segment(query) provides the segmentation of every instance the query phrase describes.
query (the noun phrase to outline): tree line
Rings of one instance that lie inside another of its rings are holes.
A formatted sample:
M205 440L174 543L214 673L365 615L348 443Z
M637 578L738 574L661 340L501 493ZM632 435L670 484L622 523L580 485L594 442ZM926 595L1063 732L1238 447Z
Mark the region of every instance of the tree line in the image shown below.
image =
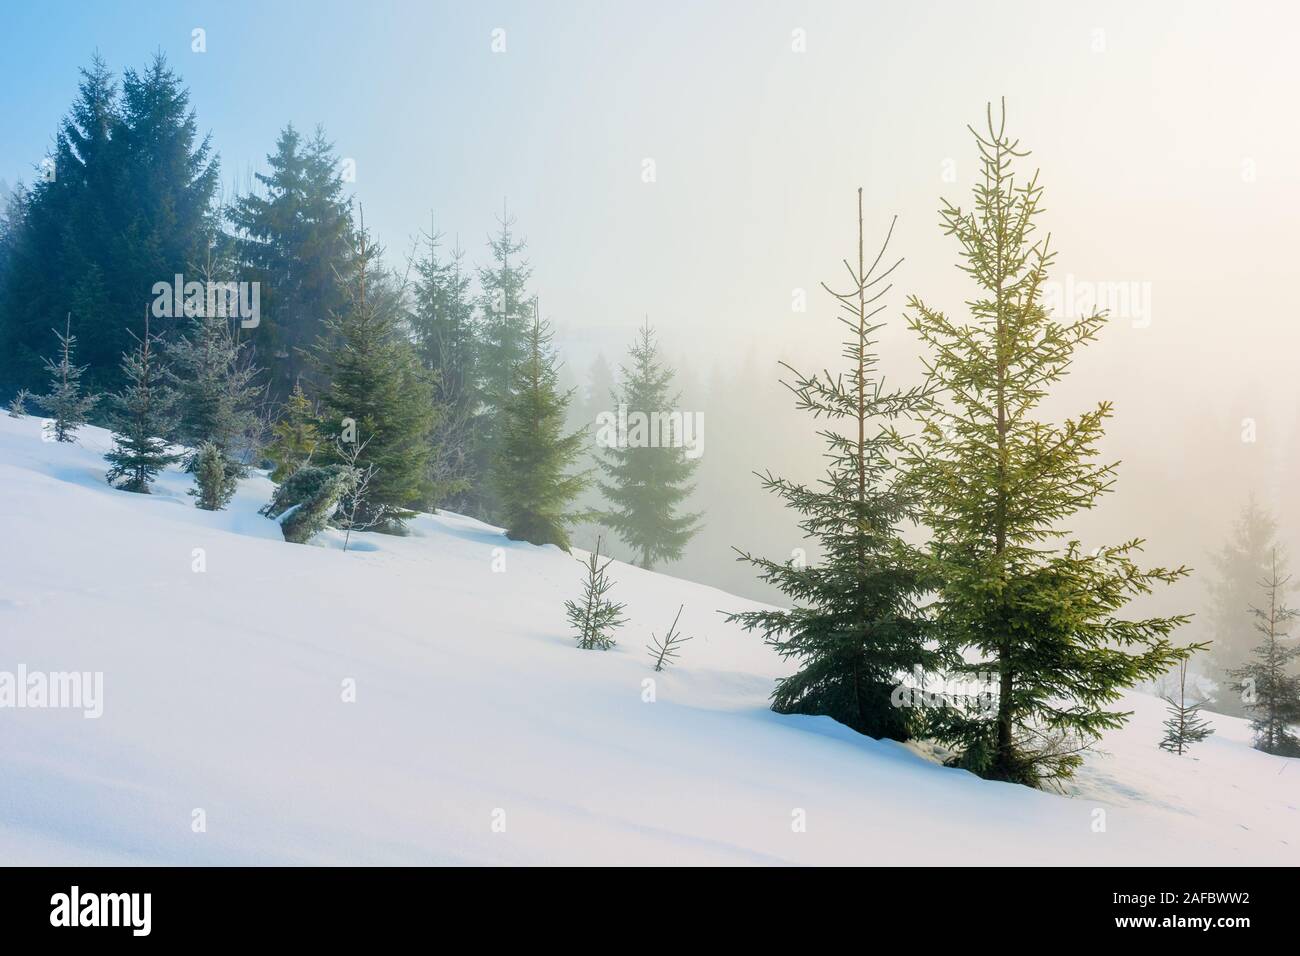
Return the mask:
M384 254L347 191L342 165L322 128L305 137L290 124L282 130L254 189L228 200L218 194L219 156L199 130L188 92L160 54L142 71L125 70L119 84L98 56L82 73L78 98L57 131L46 174L8 198L0 233L0 389L51 413L61 441L83 420L113 428L117 436L109 479L128 491L145 492L177 443L191 449L184 462L204 486L196 492L199 506L223 508L249 467L267 465L282 484L303 466L325 470L311 486L343 490L330 520L349 512L367 529L400 534L412 513L449 507L504 526L511 538L569 548L569 528L584 517L605 520L641 554L644 564L679 556L696 518L683 510L693 464L677 450L603 449L608 508L578 509L574 502L595 476L579 463L588 436L565 425L574 392L561 387L550 325L540 313L522 238L506 213L488 242L486 264L471 268L461 247L447 249L432 225L403 273L384 266ZM649 326L634 344L625 377L609 400L670 405L672 372L662 364ZM211 288L234 282L255 285L258 307L254 322L215 307ZM159 308L156 287L173 281L195 295L175 293L176 308ZM343 470L368 479L364 499L354 494Z

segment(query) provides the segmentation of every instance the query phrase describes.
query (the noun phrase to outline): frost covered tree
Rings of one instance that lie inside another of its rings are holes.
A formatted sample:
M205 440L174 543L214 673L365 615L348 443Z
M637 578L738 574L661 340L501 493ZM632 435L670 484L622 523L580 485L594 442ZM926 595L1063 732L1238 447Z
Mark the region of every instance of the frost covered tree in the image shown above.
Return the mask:
M28 413L26 404L32 397L30 393L27 389L19 389L7 407L8 417L19 418L26 416Z
M335 450L337 458L344 463L344 467L350 478L350 485L341 499L333 520L336 525L345 531L343 550L347 552L352 532L368 530L384 519L384 511L369 506L370 490L375 481L377 468L373 460L366 459L366 451L370 438L362 441L336 442Z
M299 383L295 384L280 418L271 428L272 439L266 449L266 455L275 465L270 477L274 482L283 482L301 467L309 462L320 440L313 407Z
M76 365L73 358L76 347L76 337L70 332L70 313L65 321L65 331L52 330L60 343L56 359L45 359L45 367L50 379L50 391L36 400L50 413L52 420L49 427L57 442L74 442L76 431L87 423L88 415L98 402L98 396L83 394L81 378L87 367Z
M305 543L316 534L322 531L337 514L342 501L355 487L356 473L346 465L333 465L323 466L305 465L298 468L277 487L271 501L258 512L278 522L286 541L293 543Z
M787 366L793 380L783 383L794 394L796 407L827 423L820 433L826 444L827 474L814 486L760 473L763 488L779 496L799 517L799 527L821 547L822 560L813 566L790 560L781 563L740 550L741 558L757 567L761 579L781 589L789 598L791 609L741 612L728 617L757 632L784 657L798 660L798 672L779 681L773 695L774 711L829 716L862 734L906 741L917 730L918 713L895 705L891 695L905 673L934 667L939 659L927 645L927 624L917 604L928 586L901 534L915 509L894 465L903 441L895 427L917 404L916 390L890 390L877 370L874 340L892 274L899 263L885 261L893 224L873 259L867 256L860 189L857 201L857 250L852 262L845 260L850 282L842 293L823 286L836 301L839 319L849 330L841 353L849 368L842 372L805 375Z
M929 398L922 411L923 430L907 464L932 537L929 568L939 588L933 616L946 650L960 661L954 671L990 677L996 685L997 708L944 708L935 710L930 732L959 752L954 763L988 778L1039 785L1070 775L1083 759L1077 752L1128 717L1112 707L1127 686L1159 676L1198 647L1176 648L1169 637L1187 616L1126 619L1117 615L1132 598L1184 577L1187 569L1144 569L1135 562L1142 540L1090 549L1068 538L1067 519L1094 506L1115 482L1116 464L1097 461L1097 446L1113 407L1105 401L1058 425L1036 417L1040 404L1066 373L1076 350L1096 338L1106 315L1052 316L1044 306L1044 287L1053 258L1049 237L1035 237L1042 193L1036 174L1023 182L1012 169L1028 153L1005 133L1005 109L996 123L989 105L986 133L973 132L981 166L971 208L944 203L940 213L944 232L958 241L965 271L975 286L968 320L951 318L912 296L910 325L928 348Z
M206 443L214 444L234 479L242 478L246 472L241 458L260 425L255 407L264 388L258 381L262 371L254 362L252 347L237 336L235 321L205 306L198 315L188 315L189 328L168 347L168 381L176 389L178 422L175 436L179 442L195 449ZM201 272L206 288L227 278L226 265L210 251ZM186 467L192 470L195 456L191 455Z
M500 436L490 475L501 521L509 538L537 544L554 544L569 551L568 526L580 517L571 510L573 502L587 484L586 474L569 471L582 450L584 432L565 433L566 410L572 394L559 391L557 377L557 360L551 346L551 333L548 325L536 315L528 334L526 355L516 364L510 393L500 411Z
M165 437L174 427L175 392L168 386L159 358L159 338L150 333L148 316L146 312L143 337L135 337L137 347L123 354L122 371L125 387L111 398L114 447L104 456L111 466L105 480L123 490L147 494L155 477L169 465L181 459L182 455L171 452Z
M220 448L213 442L204 442L195 451L190 469L195 477L195 487L190 489L188 494L196 498L196 507L203 510L214 511L225 510L238 487L238 471L230 466Z
M640 566L650 570L656 562L679 560L687 543L698 530L699 515L681 511L683 503L693 490L689 480L700 460L687 457L679 421L671 416L678 396L670 392L674 372L660 360L654 334L647 319L629 353L630 364L621 368L622 382L614 397L616 405L626 406L629 419L635 414L643 425L656 419L665 423L657 442L635 440L630 426L626 441L605 442L602 464L607 478L599 484L610 506L602 518L639 557Z
M1214 733L1213 729L1199 713L1207 702L1203 700L1188 704L1186 691L1187 661L1182 659L1178 666L1179 679L1177 699L1171 694L1164 696L1169 716L1164 723L1165 734L1160 743L1161 748L1181 756L1190 745L1201 742Z
M601 560L599 539L595 548L589 555L587 560L578 562L586 568L587 574L584 584L584 594L580 601L566 601L565 606L570 625L575 629L579 648L607 650L615 644L613 632L626 621L622 614L624 604L611 601L607 596L614 583L608 576L607 570L613 559Z
M1284 592L1290 579L1281 575L1275 552L1269 573L1259 584L1267 596L1267 606L1251 608L1255 629L1261 638L1254 650L1251 661L1230 672L1252 724L1256 748L1268 753L1289 756L1300 756L1300 742L1293 728L1300 723L1300 677L1288 672L1291 663L1300 656L1300 644L1288 647L1282 643L1289 636L1285 628L1300 613L1284 604Z

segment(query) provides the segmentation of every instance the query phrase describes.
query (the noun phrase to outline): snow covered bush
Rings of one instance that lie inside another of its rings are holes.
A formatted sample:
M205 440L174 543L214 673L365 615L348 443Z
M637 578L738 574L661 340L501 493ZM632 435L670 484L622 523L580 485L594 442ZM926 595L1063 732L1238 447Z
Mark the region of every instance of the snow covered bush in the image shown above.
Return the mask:
M285 540L294 543L304 543L324 529L337 510L340 501L353 490L357 477L357 471L345 465L302 466L277 488L272 500L261 509L260 513L279 522Z

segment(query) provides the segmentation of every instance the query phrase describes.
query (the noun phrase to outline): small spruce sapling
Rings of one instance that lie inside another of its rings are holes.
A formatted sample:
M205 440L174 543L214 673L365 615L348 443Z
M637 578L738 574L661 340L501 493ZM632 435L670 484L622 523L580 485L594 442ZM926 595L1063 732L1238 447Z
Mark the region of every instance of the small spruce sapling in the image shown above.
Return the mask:
M606 573L612 559L601 560L599 538L595 548L586 561L579 561L587 570L583 599L579 602L567 601L565 605L570 625L577 631L578 648L607 650L615 644L612 632L626 621L622 614L625 604L610 601L606 596L613 584Z
M373 461L362 465L363 456L370 439L360 442L350 442L336 441L336 454L345 465L351 476L351 486L341 502L335 523L345 530L344 551L348 549L351 532L369 530L384 520L382 511L366 507L372 482L378 471Z
M651 656L655 658L655 665L654 670L658 672L663 671L667 665L675 660L679 653L679 646L694 638L688 637L683 637L677 629L677 624L684 605L680 605L677 613L664 638L660 639L651 633L652 643L646 646Z
M1179 681L1176 700L1172 694L1163 696L1168 705L1169 718L1164 723L1165 735L1160 744L1161 748L1181 756L1191 744L1198 743L1215 732L1198 712L1208 701L1203 700L1188 705L1186 691L1187 663L1185 659L1179 662Z
M296 384L287 402L283 416L271 428L272 440L266 451L266 456L276 465L270 476L277 483L284 482L300 468L309 464L320 439L312 406L300 384Z
M73 360L76 344L76 337L70 333L70 312L67 317L64 334L52 329L59 341L58 360L44 359L45 367L51 378L51 391L37 400L51 413L52 419L49 426L56 441L65 443L75 441L74 435L79 428L87 423L87 417L98 401L98 396L82 394L80 378L89 366L76 366Z
M196 506L202 510L217 511L223 510L232 498L237 487L238 478L228 467L225 457L214 443L204 442L194 454L192 470L195 475L196 486L187 492L196 498Z
M21 418L28 414L26 402L33 397L27 389L20 389L8 405L8 416L14 418Z
M136 347L123 354L122 371L127 386L111 397L114 447L104 456L111 466L106 476L108 483L126 491L147 494L155 477L169 465L180 460L182 455L170 452L168 442L163 438L174 426L175 393L165 385L163 371L158 360L158 336L150 334L147 312L143 339L133 335Z

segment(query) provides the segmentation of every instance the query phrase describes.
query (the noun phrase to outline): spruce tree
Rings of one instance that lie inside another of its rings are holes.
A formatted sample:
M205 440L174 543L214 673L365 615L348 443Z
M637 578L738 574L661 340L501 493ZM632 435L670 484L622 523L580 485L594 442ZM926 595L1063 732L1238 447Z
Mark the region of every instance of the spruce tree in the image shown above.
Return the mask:
M266 450L266 456L276 465L269 476L277 483L282 483L310 460L320 441L314 410L300 384L295 383L280 419L271 427L272 439Z
M317 365L322 380L330 382L321 399L322 463L350 464L364 471L373 466L374 474L355 522L385 533L403 533L405 521L427 496L430 436L438 418L428 374L420 367L411 343L401 334L399 304L374 267L378 254L361 223L357 234L356 273L350 286L348 306L332 317L318 346ZM358 445L363 438L366 444L354 463L346 446Z
M215 511L224 510L237 490L239 473L237 469L232 467L219 447L213 442L204 442L195 451L190 469L195 477L195 486L187 492L196 499L196 507L202 510Z
M480 409L480 391L477 377L478 333L470 291L471 275L464 265L464 252L457 246L445 260L439 256L440 234L430 229L425 255L415 263L416 277L409 323L421 365L432 375L435 400L442 413L432 434L429 476L433 496L427 503L430 509L444 505L455 510L467 510L476 500L472 489L481 477L475 472L474 445L476 433L483 425Z
M355 238L349 201L333 147L320 127L307 141L291 124L281 130L274 153L267 157L269 172L255 174L261 190L240 198L229 211L242 263L254 280L261 282L261 320L251 338L270 370L268 390L274 400L281 401L312 372L311 349L331 314L341 311L347 303L346 283L352 276Z
M527 243L516 236L514 229L516 219L503 212L497 235L488 239L493 263L479 269L481 339L479 372L485 399L492 406L500 408L511 393L511 377L516 366L526 358L529 345L528 339L534 301L526 289L532 270L522 255Z
M134 346L122 316L135 316L155 284L185 271L213 239L216 225L213 204L219 169L209 141L200 135L187 90L160 54L141 71L126 69L119 84L98 56L82 74L78 96L56 134L50 158L54 175L33 185L0 282L0 390L36 386L46 334L44 315L78 314L79 353L88 367L86 382L91 391L115 391L122 386L120 355ZM168 336L172 329L159 327L155 331Z
M16 418L20 418L25 417L28 413L26 404L32 397L28 390L24 389L19 389L7 407L9 417Z
M946 651L961 660L955 672L992 677L998 704L992 715L979 708L945 708L935 713L931 733L960 752L955 763L988 778L1040 785L1068 775L1083 761L1078 751L1129 716L1110 708L1126 687L1157 676L1199 647L1175 648L1168 638L1187 616L1126 619L1116 616L1131 598L1184 577L1186 568L1144 570L1134 562L1142 540L1087 550L1062 525L1071 515L1094 506L1115 480L1116 464L1096 461L1096 448L1113 407L1105 401L1060 425L1034 418L1039 405L1069 368L1075 349L1093 340L1106 320L1103 312L1075 319L1051 317L1041 302L1051 260L1050 237L1035 239L1042 190L1036 177L1017 181L1012 165L1027 153L1005 134L1005 111L996 125L989 105L986 134L975 132L981 168L971 209L945 202L940 212L944 231L959 241L964 271L976 285L969 321L954 320L912 296L910 324L928 347L929 399L922 411L923 431L908 464L932 537L929 562L939 590L933 611Z
M503 412L513 393L512 377L517 367L527 359L529 330L535 301L526 288L532 272L522 254L527 244L514 231L515 219L503 211L497 235L489 238L492 263L479 269L480 296L476 354L476 380L482 415L473 435L470 468L474 474L487 475L500 451L500 444L503 439ZM495 494L495 482L482 482L470 507L484 519L500 523L502 504Z
M65 321L65 330L62 334L56 329L52 330L59 341L57 359L46 359L45 364L50 380L50 391L37 399L52 417L49 427L57 442L75 442L75 431L86 424L90 412L98 402L98 396L84 395L80 379L88 366L77 366L73 359L76 348L77 338L70 332L70 313Z
M1255 630L1262 636L1251 661L1230 672L1252 724L1256 748L1267 753L1293 757L1300 756L1300 741L1292 728L1300 722L1300 677L1287 672L1291 662L1300 657L1300 644L1286 648L1282 642L1289 634L1283 629L1300 613L1285 604L1284 594L1290 579L1281 575L1278 557L1274 551L1269 574L1258 583L1267 595L1267 606L1250 608Z
M1277 549L1278 532L1277 521L1252 493L1242 508L1228 538L1211 560L1211 575L1206 583L1209 601L1202 634L1209 639L1209 674L1225 691L1217 696L1215 708L1218 712L1245 718L1247 713L1238 695L1227 692L1233 681L1231 674L1251 661L1256 641L1253 615L1244 612L1257 603L1257 590L1260 581L1269 578L1275 554L1278 572L1285 575L1285 561Z
M560 393L557 383L556 358L552 349L550 327L536 315L528 334L526 356L516 364L512 378L513 386L501 411L500 438L491 471L491 481L499 506L501 521L509 538L537 544L554 544L569 551L568 526L581 517L571 511L573 502L587 484L586 473L568 473L583 448L584 432L565 433L565 413L573 393Z
M368 507L369 491L377 472L376 465L372 462L363 465L366 449L369 444L369 438L361 441L348 442L338 441L335 446L338 458L344 462L343 467L351 480L351 486L341 500L332 520L334 524L345 531L343 551L347 552L352 532L369 530L384 519L384 512Z
M113 397L114 447L104 456L111 466L105 480L123 490L147 494L155 477L169 465L181 459L181 455L170 452L165 436L174 428L175 392L167 386L163 369L159 360L159 338L150 333L147 310L143 337L136 337L136 347L123 355L123 376L128 385Z
M594 549L585 561L579 561L587 571L583 597L580 601L567 600L565 605L569 623L575 629L579 649L609 650L615 643L613 632L626 621L622 614L624 604L611 601L607 596L614 583L608 577L607 570L613 559L601 560L599 538Z
M464 264L464 252L457 245L445 260L440 255L441 234L433 230L425 236L426 252L415 264L416 279L413 290L413 303L409 321L415 346L424 367L438 373L436 392L439 402L449 406L472 405L477 401L476 364L478 349L478 331L475 326L473 302L470 294L471 276Z
M673 408L680 396L670 393L674 372L660 361L654 335L647 319L629 353L630 366L623 366L621 388L614 397L616 406L625 407L627 416L642 415L648 423L657 419L665 423L658 436L658 444L637 440L630 426L626 443L620 439L606 445L602 462L608 480L599 484L611 507L603 519L639 556L639 566L650 570L657 561L679 559L687 543L698 532L698 514L680 512L682 504L694 488L689 481L700 459L687 457L679 420L682 411Z
M237 479L247 472L241 459L254 431L260 427L255 407L264 386L258 381L262 370L253 363L253 352L248 343L240 340L236 328L238 321L224 316L207 314L190 317L190 328L168 347L169 358L168 379L176 390L178 421L175 438L181 443L196 449L205 443L216 445L227 467ZM210 257L203 273L207 282L218 281ZM187 467L191 467L194 459L192 454Z
M846 372L804 375L786 365L794 380L783 383L794 394L796 407L828 422L820 434L826 444L827 473L814 487L766 473L758 475L764 488L780 497L799 517L799 527L822 548L818 565L775 561L740 550L741 558L759 568L759 578L787 594L792 609L743 612L727 616L758 633L784 657L799 660L799 671L779 681L772 698L774 711L829 716L863 734L906 741L917 730L919 715L894 705L891 695L905 673L936 666L937 656L926 646L927 628L917 604L928 586L901 534L915 507L901 486L893 464L902 441L895 427L917 404L917 392L888 389L878 371L873 341L896 262L884 265L893 225L873 260L866 257L861 190L857 191L857 253L854 264L844 260L852 281L844 293L823 286L834 298L849 332L841 354L849 366Z
M1160 744L1161 748L1181 756L1192 744L1199 743L1215 732L1199 712L1207 701L1187 704L1186 687L1187 660L1181 660L1178 665L1179 675L1178 696L1176 700L1171 694L1163 697L1167 703L1169 716L1164 723L1165 735Z

